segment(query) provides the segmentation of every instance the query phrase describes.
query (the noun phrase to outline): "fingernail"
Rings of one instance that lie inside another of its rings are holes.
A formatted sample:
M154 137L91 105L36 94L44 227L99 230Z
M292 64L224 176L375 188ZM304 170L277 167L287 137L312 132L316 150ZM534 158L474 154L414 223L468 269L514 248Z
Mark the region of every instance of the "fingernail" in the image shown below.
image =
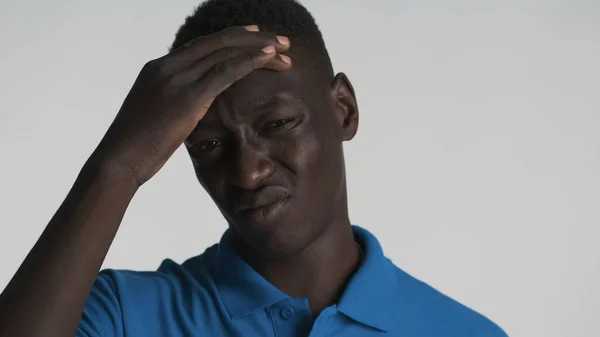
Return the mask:
M259 27L256 25L250 25L243 27L248 31L257 32L259 31Z
M263 47L262 51L267 54L270 54L275 52L275 47L273 46L268 46L264 48Z
M285 63L290 64L291 64L291 58L289 56L281 54L279 54L280 57Z
M287 46L291 43L290 42L288 38L284 36L278 36L280 35L276 36L278 41L279 41L280 44Z

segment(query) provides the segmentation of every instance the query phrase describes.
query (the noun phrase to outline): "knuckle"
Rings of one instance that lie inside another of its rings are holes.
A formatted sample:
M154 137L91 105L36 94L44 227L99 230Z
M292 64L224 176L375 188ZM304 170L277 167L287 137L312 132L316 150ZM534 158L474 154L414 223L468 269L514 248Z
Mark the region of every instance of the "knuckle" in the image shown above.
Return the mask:
M222 51L225 57L230 58L234 57L238 55L238 52L236 48L229 46L224 48L223 47Z
M232 66L227 62L221 62L215 65L215 72L221 76L229 77L232 73Z
M188 48L195 43L199 41L199 39L201 38L198 37L190 39L181 45L181 49L185 49Z
M164 60L165 59L158 59L150 61L149 61L144 67L146 71L150 72L153 76L157 76L163 78L164 78L169 76L169 72L167 64Z
M164 90L167 92L172 92L177 91L180 86L181 88L182 80L181 76L166 76L162 82L163 91Z
M245 31L246 30L242 27L244 26L230 26L220 31L224 34L224 35L229 36Z
M237 64L238 62L235 63L231 62L222 62L217 65L217 76L219 77L226 82L235 82L238 78L238 70L239 68Z
M254 34L254 38L258 41L264 46L272 45L276 45L279 43L276 37L276 35L268 32L262 32L258 34Z
M229 33L227 29L219 31L218 31L213 34L213 37L215 41L219 46L223 46L227 45L227 42Z
M212 36L217 44L218 45L223 47L231 44L231 40L240 34L241 31L245 31L244 29L240 29L240 27L236 26L231 26L213 33Z
M262 52L259 54L254 54L250 57L249 57L245 60L244 65L255 70L256 69L261 68L264 64L260 56L262 56Z
M274 45L274 46L279 44L279 40L277 39L276 35L271 33L267 33L264 38L266 43L270 45Z

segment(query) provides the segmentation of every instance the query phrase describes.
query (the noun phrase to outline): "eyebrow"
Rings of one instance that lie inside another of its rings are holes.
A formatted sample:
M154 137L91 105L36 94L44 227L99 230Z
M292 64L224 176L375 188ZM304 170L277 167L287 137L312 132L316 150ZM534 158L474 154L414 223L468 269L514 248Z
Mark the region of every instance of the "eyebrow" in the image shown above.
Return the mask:
M271 95L269 95L252 103L251 105L251 109L257 111L255 110L271 109L275 108L279 106L286 105L296 102L299 102L300 100L292 94L288 93L280 93L282 92Z
M274 110L275 108L287 105L294 103L302 103L302 101L293 94L288 92L278 92L276 93L267 95L262 98L250 103L250 109L255 112L261 110ZM209 117L202 119L200 123L194 129L193 133L197 132L200 130L205 130L213 128L219 128L221 125L219 121ZM244 106L238 105L235 109L246 107Z

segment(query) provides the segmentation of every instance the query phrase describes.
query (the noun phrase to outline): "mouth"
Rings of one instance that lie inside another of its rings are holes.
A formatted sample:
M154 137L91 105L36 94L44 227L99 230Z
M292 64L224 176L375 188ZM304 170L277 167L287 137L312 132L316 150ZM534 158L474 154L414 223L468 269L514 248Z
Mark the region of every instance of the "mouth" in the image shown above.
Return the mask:
M249 212L259 210L266 207L270 207L274 205L286 202L289 198L288 196L279 196L269 201L261 201L251 202L238 208L237 211L239 213Z
M265 220L273 217L281 211L288 202L290 198L289 196L281 196L266 202L259 202L239 208L237 212L240 216L252 219L255 221Z

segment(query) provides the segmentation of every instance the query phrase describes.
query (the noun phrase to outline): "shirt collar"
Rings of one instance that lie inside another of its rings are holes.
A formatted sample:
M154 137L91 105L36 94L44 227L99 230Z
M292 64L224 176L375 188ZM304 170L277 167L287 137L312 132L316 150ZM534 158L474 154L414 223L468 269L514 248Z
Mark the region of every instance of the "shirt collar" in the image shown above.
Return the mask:
M383 331L388 331L393 327L398 293L394 266L384 255L382 248L376 237L365 229L358 226L353 226L354 236L364 250L364 258L361 264L347 285L339 303L338 310L354 320Z
M353 231L356 239L364 250L364 258L361 264L349 282L342 296L337 309L345 315L358 322L387 332L394 326L394 313L397 294L393 264L384 255L381 247L375 236L363 228L353 225ZM217 286L221 299L226 309L232 318L244 316L273 305L290 297L267 281L243 260L233 249L229 231L225 231L218 246L216 270Z
M218 246L216 265L217 288L222 301L226 309L232 318L241 317L252 313L257 310L265 308L290 297L271 284L242 259L234 250L231 241L228 229L223 235Z

